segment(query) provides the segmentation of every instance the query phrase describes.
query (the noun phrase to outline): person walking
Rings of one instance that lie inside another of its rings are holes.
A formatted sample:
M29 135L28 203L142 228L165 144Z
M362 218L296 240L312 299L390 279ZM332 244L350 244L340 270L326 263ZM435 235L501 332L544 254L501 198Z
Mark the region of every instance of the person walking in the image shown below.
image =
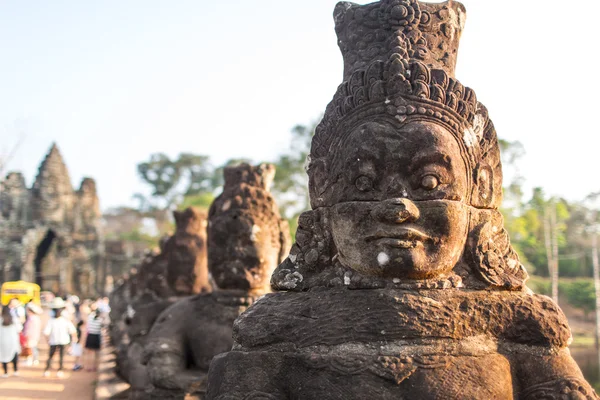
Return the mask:
M86 353L87 357L83 364L88 365L87 371L96 371L96 369L98 358L98 353L101 347L101 335L103 324L103 320L97 307L93 304L92 310L88 317L87 324L87 335L85 345ZM92 360L90 363L90 354Z
M18 318L12 317L10 307L4 306L1 313L0 332L0 361L2 364L4 373L1 377L8 378L8 363L13 363L14 375L18 377L18 357L21 351L21 347L19 337L22 327Z
M83 350L81 345L82 329L84 322L80 320L77 324L76 328L77 334L77 343L73 343L71 346L71 355L75 357L74 365L73 367L73 371L78 371L84 368L80 361L81 361Z
M26 316L24 308L19 300L16 297L9 300L8 307L10 311L13 318L18 319L18 320L21 325L25 322L25 318Z
M58 350L59 356L59 368L57 374L59 378L63 376L63 368L64 350L69 343L77 343L76 329L72 322L68 319L68 313L64 311L64 299L56 298L51 307L56 310L56 316L49 321L44 331L44 335L48 338L48 342L50 346L49 356L44 374L45 377L50 376L50 370L53 356Z
M27 365L38 365L39 361L39 352L38 347L42 329L42 324L40 315L42 312L41 308L35 304L30 302L26 307L27 317L24 326L24 333L26 340L26 344L31 350L31 355L27 359Z
M97 300L97 308L101 318L102 318L104 324L106 325L110 322L109 317L109 313L110 315L111 308L109 304L109 299L108 297L104 297Z

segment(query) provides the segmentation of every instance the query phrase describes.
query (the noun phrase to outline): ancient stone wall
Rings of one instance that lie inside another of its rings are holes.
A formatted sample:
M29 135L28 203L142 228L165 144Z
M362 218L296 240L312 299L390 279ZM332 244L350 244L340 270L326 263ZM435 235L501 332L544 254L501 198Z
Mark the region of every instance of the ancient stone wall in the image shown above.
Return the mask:
M18 172L10 172L0 184L0 282L20 279L41 284L43 290L50 290L61 294L72 293L87 297L92 296L103 290L104 252L103 237L100 224L101 215L95 181L91 178L84 178L78 191L74 191L68 170L57 146L53 144L40 166L32 187L28 188L22 174Z

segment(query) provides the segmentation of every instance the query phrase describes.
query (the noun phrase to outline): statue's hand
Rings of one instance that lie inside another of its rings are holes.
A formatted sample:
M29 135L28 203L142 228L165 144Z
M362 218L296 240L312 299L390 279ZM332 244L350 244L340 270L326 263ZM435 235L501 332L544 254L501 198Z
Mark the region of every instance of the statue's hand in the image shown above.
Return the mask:
M583 376L579 368L571 356L569 350L564 348L556 354L537 355L527 354L517 354L510 362L517 366L516 376L519 380L521 391L517 397L526 400L546 399L565 400L583 399L590 400L600 400L598 396Z

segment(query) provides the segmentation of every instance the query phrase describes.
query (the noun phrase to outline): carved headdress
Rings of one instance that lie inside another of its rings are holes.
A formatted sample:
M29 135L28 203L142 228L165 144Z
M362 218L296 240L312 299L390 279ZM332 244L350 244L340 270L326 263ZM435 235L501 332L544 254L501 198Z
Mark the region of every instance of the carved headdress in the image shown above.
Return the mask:
M339 45L344 58L344 79L326 110L323 120L317 128L310 153L311 163L309 171L312 207L329 206L327 191L331 177L323 171L331 171L331 149L342 143L354 125L374 115L387 115L401 122L418 119L433 120L448 129L457 139L468 167L473 172L468 178L471 184L470 205L481 208L496 208L500 205L502 173L495 130L484 106L477 101L474 91L462 85L454 76L459 40L465 18L465 10L461 3L453 2L433 4L421 3L415 0L385 0L363 6L344 2L337 5L334 15ZM490 191L477 186L482 174L493 183Z
M274 274L272 282L275 288L301 290L313 285L334 285L349 275L337 266L337 279L330 275L323 281L324 274L306 266L322 265L327 259L329 265L337 265L329 253L336 253L325 229L317 229L315 225L326 225L326 208L336 204L337 197L334 185L340 172L336 165L336 152L356 126L374 117L393 119L401 124L420 120L431 121L446 128L456 139L467 168L468 195L465 202L472 207L469 238L463 260L471 267L463 274L470 277L473 270L484 286L508 289L521 289L527 276L510 244L498 210L502 195L502 174L498 142L495 129L485 107L477 101L474 91L461 84L454 76L459 41L466 15L463 4L452 1L433 4L410 0L383 0L365 6L341 1L336 7L334 16L338 41L344 60L344 79L328 106L312 141L308 171L311 206L315 211L307 213L300 220L296 246L292 247L291 257ZM320 234L313 233L314 229L321 230ZM364 282L356 285L364 287Z

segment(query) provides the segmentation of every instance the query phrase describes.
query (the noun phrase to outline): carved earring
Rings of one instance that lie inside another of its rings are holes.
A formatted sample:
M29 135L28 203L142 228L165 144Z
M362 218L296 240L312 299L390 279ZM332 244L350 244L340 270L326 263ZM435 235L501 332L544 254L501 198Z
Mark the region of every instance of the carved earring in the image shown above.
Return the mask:
M472 195L472 204L478 207L489 208L493 200L493 170L488 164L478 164L473 173L474 181Z
M309 163L307 172L309 177L309 193L311 208L316 209L325 206L323 199L323 195L327 189L328 183L327 179L328 173L328 167L325 157L311 159Z
M333 247L328 221L328 209L320 209L308 211L301 214L298 221L298 227L296 233L296 240L290 251L289 255L275 271L272 276L271 285L276 289L284 290L297 289L303 286L302 283L307 272L319 270L325 270L332 265Z
M507 231L503 227L503 216L496 210L473 210L471 227L467 242L467 258L472 270L477 276L477 278L491 287L506 290L522 290L529 275L520 262L517 254L511 246Z

